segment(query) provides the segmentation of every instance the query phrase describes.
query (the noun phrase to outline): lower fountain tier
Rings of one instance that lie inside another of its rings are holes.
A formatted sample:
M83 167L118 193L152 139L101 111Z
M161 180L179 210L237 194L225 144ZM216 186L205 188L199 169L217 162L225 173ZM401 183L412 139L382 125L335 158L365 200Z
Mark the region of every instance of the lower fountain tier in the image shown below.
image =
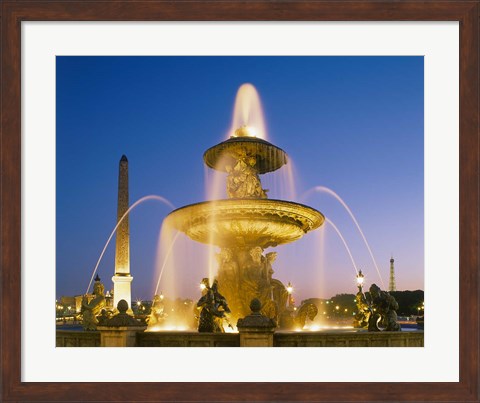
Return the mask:
M321 226L325 219L322 213L310 207L293 202L270 199L248 199L228 199L203 202L185 206L170 213L165 219L165 223L184 233L193 240L203 243L216 245L222 247L260 246L265 248L295 241L301 238L304 234Z

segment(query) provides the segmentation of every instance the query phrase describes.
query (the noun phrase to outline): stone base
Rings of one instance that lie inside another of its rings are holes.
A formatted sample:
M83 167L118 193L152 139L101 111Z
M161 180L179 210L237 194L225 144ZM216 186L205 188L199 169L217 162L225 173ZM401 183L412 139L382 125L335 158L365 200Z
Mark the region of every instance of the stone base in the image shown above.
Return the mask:
M250 331L245 332L240 332L240 347L273 347L273 331L270 333Z
M131 282L133 281L133 277L130 275L116 275L111 278L114 284L114 297L113 306L116 307L119 301L123 299L123 300L127 301L128 305L128 309L127 313L133 314L131 303Z
M251 314L242 319L238 320L237 325L240 335L240 347L273 347L273 336L276 325L275 321L260 313L262 306L260 300L256 299L253 299L250 304Z
M146 327L145 326L133 327L132 326L116 327L115 328L102 326L97 328L100 332L101 340L101 347L136 347L136 338L137 332L141 332L145 331Z
M97 332L56 330L56 347L91 347L108 346L125 347L129 346L144 347L238 347L242 346L249 347L255 346L260 347L272 346L277 347L393 347L420 348L424 346L424 331L380 332L352 331L345 332L335 331L305 332L278 332L265 334L263 330L259 333L248 330L240 334L236 333L209 333L187 332L144 332L144 327L135 327L132 333L132 327L100 327L102 336Z
M424 347L424 331L380 332L369 332L365 330L357 330L355 331L330 331L308 332L275 332L273 346L276 347Z

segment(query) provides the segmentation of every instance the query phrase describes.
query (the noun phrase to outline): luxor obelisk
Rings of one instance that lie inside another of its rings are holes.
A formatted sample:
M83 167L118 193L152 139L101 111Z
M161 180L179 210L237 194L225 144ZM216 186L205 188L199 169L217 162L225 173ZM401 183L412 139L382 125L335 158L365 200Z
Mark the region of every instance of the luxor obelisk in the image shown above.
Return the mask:
M112 278L114 285L114 307L116 307L119 301L123 299L127 302L131 311L131 283L133 279L130 273L130 258L129 254L130 250L129 227L129 217L127 215L120 224L117 229L116 234L115 272L115 274ZM128 172L128 161L126 156L122 155L119 165L118 195L117 216L117 224L129 208Z

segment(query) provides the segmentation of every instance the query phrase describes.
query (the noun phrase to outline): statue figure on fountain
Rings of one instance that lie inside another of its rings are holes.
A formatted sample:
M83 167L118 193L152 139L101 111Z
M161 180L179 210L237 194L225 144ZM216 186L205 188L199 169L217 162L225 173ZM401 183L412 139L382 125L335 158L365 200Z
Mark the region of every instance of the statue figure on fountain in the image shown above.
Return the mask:
M272 266L277 256L277 252L268 252L263 258L261 262L262 266L262 270L261 275L259 282L259 298L262 304L262 308L261 313L266 316L277 321L277 317L278 309L276 304L272 297L273 286L272 283L273 279L272 277L274 272Z
M368 331L380 331L379 325L383 326L383 331L401 331L401 327L397 320L397 315L396 311L398 308L398 304L393 296L392 296L387 292L380 289L376 284L372 284L369 290L371 300L370 304L374 312L369 318L368 327Z
M245 265L242 285L244 286L244 295L242 299L243 303L243 313L248 312L249 306L248 302L256 298L260 300L262 307L261 313L266 316L272 319L276 319L277 310L274 302L272 299L272 290L271 277L273 273L272 264L277 256L276 252L268 253L268 257L263 255L263 249L258 246L249 249L249 258Z
M200 332L224 332L223 323L226 313L230 313L230 308L229 308L225 298L218 291L218 282L216 279L211 287L206 287L202 296L197 303L197 307L201 309L198 330Z
M163 295L155 294L152 303L151 312L147 319L147 325L150 327L161 324L165 319L167 315L165 312L163 299Z
M97 273L94 284L93 289L94 298L89 301L87 295L84 295L82 299L82 304L81 311L83 315L82 325L85 330L96 330L99 322L97 316L100 316L102 311L106 305L106 301L104 293L104 286Z
M272 276L274 272L272 266L277 257L277 252L270 252L265 255L265 276L269 281L270 283L272 280Z
M275 280L275 285L274 298L279 298L275 300L279 307L278 314L278 325L280 329L290 330L299 329L303 329L308 320L309 322L313 322L318 313L318 309L316 305L308 300L302 303L300 307L296 310L291 306L287 305L289 295L284 285L279 280Z
M287 307L289 295L284 284L280 281L273 278L274 271L272 266L276 259L278 252L271 252L264 254L263 248L259 246L254 247L222 248L216 256L219 265L217 279L211 287L209 287L208 279L203 279L204 289L202 297L197 304L197 308L201 309L199 327L199 331L222 331L222 324L224 317L221 313L217 315L216 311L228 311L217 302L228 300L233 310L229 316L234 321L247 316L250 312L249 301L257 298L262 304L261 314L272 319L283 329L303 328L307 320L313 321L318 313L317 307L313 304L304 303L297 311L292 307Z
M258 246L252 247L222 248L216 257L219 265L217 278L220 292L225 296L233 310L230 318L234 321L246 316L250 313L249 301L257 297L262 302L262 314L274 319L277 317L277 307L272 297L272 276L273 272L272 265L277 255L277 252L271 252L264 255L262 247Z
M313 321L318 313L318 309L316 305L312 303L303 303L298 310L295 316L294 321L296 329L303 329L308 319L309 321Z
M247 155L244 152L243 155L239 155L236 163L234 167L226 166L226 170L228 174L227 181L227 194L229 198L267 198L267 190L262 188L260 179L257 170L254 168L256 163L256 158Z
M369 323L370 317L372 315L373 311L371 306L366 299L365 295L361 290L356 294L355 301L356 299L357 312L354 318L354 325L353 323L354 328L362 328L367 327Z

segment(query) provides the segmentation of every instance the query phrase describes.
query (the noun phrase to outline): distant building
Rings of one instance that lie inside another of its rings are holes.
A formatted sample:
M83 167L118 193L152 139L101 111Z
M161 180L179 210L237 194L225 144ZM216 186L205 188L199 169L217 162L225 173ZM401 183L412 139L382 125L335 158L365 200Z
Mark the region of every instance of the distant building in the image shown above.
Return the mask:
M74 311L76 304L75 297L67 296L62 296L60 299L59 304L63 306L66 310L69 306L72 312Z
M74 297L75 299L75 309L77 313L80 313L81 311L82 305L83 295L78 295ZM95 297L94 294L87 294L87 301L89 302Z

